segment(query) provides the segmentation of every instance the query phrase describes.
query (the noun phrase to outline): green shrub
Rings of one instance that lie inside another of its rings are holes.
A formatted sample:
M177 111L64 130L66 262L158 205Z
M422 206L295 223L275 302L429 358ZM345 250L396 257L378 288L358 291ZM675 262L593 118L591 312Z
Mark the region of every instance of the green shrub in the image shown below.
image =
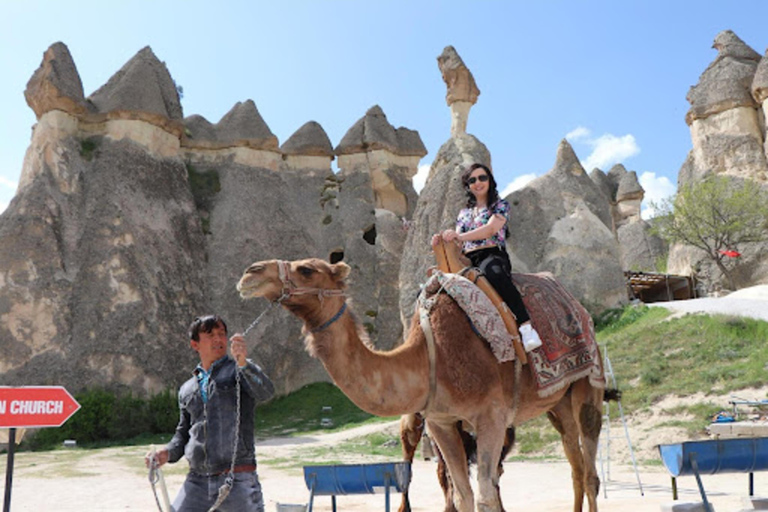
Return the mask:
M93 389L76 394L75 398L82 407L60 428L43 428L23 444L31 449L46 449L59 445L66 439L74 439L81 446L110 443L119 441L123 442L139 436L150 434L167 434L173 432L178 420L178 407L174 392L167 391L146 399L127 394L118 394L102 389Z

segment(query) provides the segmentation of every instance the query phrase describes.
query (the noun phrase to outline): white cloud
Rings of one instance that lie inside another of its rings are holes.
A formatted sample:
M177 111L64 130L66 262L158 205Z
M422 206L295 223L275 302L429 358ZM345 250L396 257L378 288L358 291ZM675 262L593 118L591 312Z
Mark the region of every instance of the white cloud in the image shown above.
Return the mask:
M667 177L663 176L657 177L655 172L644 172L639 178L640 184L645 191L643 206L641 213L642 219L647 219L651 218L655 215L655 211L650 206L650 201L658 202L675 194L676 192L676 187Z
M430 169L430 165L427 164L419 166L417 173L414 176L412 180L414 189L418 194L422 190L425 185Z
M500 191L499 195L503 198L515 191L524 187L533 180L537 178L536 174L531 173L519 176L512 181L508 184Z
M591 172L596 167L606 171L615 164L623 161L639 153L640 149L635 140L634 136L630 134L618 137L611 134L606 134L594 139L586 141L593 149L591 154L581 163L587 172Z
M581 160L582 165L587 172L591 172L595 167L608 171L614 164L619 163L639 153L640 149L633 135L629 134L621 136L610 134L605 134L599 137L593 137L590 129L583 126L579 126L564 136L568 141L587 147L590 152L586 159Z
M588 128L581 126L579 126L573 130L567 134L566 134L565 138L571 141L575 141L587 138L592 134Z
M16 190L18 184L1 175L0 176L0 185Z

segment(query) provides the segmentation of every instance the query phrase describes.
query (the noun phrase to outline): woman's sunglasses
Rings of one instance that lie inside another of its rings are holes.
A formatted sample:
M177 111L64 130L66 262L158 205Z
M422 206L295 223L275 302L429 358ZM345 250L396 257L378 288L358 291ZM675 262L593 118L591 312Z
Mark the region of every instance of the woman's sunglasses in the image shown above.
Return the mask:
M486 174L484 174L477 177L471 177L467 180L469 185L475 184L478 180L481 182L486 182L489 180L489 176Z

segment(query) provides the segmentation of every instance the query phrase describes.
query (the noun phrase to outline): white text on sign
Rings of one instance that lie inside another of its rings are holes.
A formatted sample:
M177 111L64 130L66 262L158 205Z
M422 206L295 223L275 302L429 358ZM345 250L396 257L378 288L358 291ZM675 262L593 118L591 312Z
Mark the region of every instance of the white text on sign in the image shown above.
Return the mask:
M62 414L64 403L60 400L14 400L10 402L10 407L7 407L7 401L0 401L0 414L6 414L7 409L11 415L26 414Z

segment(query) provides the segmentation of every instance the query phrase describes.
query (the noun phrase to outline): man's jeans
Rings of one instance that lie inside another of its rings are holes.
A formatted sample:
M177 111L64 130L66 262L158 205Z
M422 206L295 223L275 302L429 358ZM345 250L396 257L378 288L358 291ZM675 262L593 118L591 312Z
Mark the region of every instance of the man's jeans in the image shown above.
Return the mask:
M177 512L207 512L217 499L219 489L225 482L227 474L212 476L204 476L193 473L189 473L173 504L172 511ZM221 512L264 512L264 502L257 472L234 473L234 484L228 496L217 510Z

